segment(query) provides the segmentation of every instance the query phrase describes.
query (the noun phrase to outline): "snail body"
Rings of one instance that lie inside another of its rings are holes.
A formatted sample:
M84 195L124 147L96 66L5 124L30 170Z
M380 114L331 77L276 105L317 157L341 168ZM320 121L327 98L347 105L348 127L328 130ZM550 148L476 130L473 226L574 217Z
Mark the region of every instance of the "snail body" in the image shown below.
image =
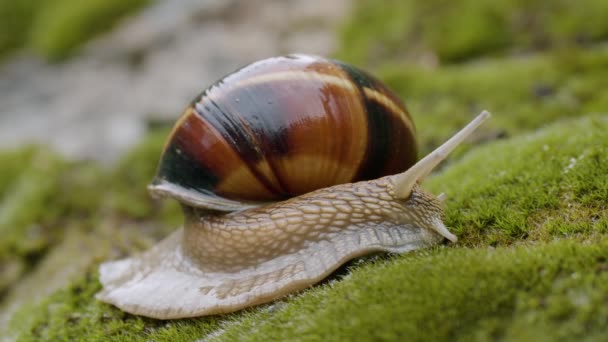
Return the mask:
M444 239L457 240L442 224L441 200L423 190L417 184L489 115L486 111L443 145L412 166L416 157L413 124L403 105L386 87L369 75L342 63L311 56L298 55L257 62L225 78L199 96L188 108L175 126L163 153L157 176L149 188L153 195L176 198L183 206L185 225L148 251L134 257L101 264L100 279L104 289L96 297L128 312L160 319L167 319L226 313L269 301L318 282L348 260L375 251L404 252L439 243ZM366 137L364 144L351 143L360 136ZM379 133L381 142L371 142ZM331 180L316 180L325 175Z

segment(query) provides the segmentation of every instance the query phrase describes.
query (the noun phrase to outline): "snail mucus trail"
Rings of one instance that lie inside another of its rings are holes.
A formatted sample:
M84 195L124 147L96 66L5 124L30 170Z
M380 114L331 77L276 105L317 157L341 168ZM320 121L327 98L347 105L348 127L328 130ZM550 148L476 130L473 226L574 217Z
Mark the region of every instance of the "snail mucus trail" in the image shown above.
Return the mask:
M436 150L417 162L413 125L410 116L397 96L371 75L343 63L314 56L294 55L256 62L224 78L197 97L176 124L165 147L156 179L149 188L153 195L177 199L184 209L184 225L148 251L126 259L103 263L100 267L100 280L103 286L97 298L130 313L161 319L170 319L227 313L269 301L316 284L349 259L379 251L402 253L439 243L445 239L455 242L457 238L442 223L441 199L421 189L418 184L491 114L485 111Z

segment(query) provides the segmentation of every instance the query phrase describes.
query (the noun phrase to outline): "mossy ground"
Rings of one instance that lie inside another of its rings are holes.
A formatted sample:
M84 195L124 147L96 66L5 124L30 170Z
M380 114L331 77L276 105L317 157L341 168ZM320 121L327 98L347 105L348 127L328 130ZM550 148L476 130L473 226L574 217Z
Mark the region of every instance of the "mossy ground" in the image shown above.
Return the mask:
M109 29L119 20L128 14L140 9L150 2L149 0L124 1L118 0L94 0L90 1L60 0L43 0L39 1L27 0L18 1L0 0L0 52L0 58L22 47L28 47L46 59L53 61L63 60L76 52L81 45L93 37Z
M476 140L490 140L495 138L512 136L540 128L561 118L573 117L608 108L608 99L600 89L608 89L608 49L602 48L585 50L559 51L520 58L504 58L487 59L462 65L448 65L441 68L431 69L409 64L393 64L380 67L378 72L388 85L402 96L408 108L414 115L424 153L428 152L443 141L447 136L464 125L472 115L484 109L491 109L498 114L476 134Z
M410 0L396 0L384 1L381 6L376 2L368 0L355 1L355 11L341 32L341 46L337 56L352 63L377 65L407 59L429 63L458 62L481 56L498 56L508 54L561 48L568 49L584 47L608 38L608 22L606 18L608 3L602 0L584 0L574 3L566 1L519 0L466 0L457 2L441 0L422 1Z
M371 1L361 1L344 31L341 57L361 64L372 63L377 73L403 98L414 116L424 154L444 140L482 109L492 110L495 116L435 174L422 185L434 193L446 192L446 224L459 236L459 242L404 255L378 255L348 264L324 283L276 302L229 315L185 320L157 321L127 314L92 298L99 287L96 268L100 262L146 248L178 224L180 217L176 204L150 200L144 187L153 175L166 130L154 132L113 169L106 170L90 164L66 162L44 149L32 147L0 154L0 232L4 233L0 246L2 308L20 307L11 319L8 334L23 341L85 340L90 341L189 341L200 338L223 340L518 340L608 340L608 97L608 51L602 42L608 20L597 20L604 2L586 1L587 6L533 1L463 2L471 10L455 12L446 1L395 2L388 12ZM440 64L431 67L414 62L400 44L396 50L389 42L404 42L402 33L412 31L422 13L441 5L447 8L428 18L428 28L442 17L464 30L437 30L452 45L435 49L427 33L406 44L439 55ZM511 23L524 15L537 20L528 38ZM506 34L495 42L484 41L486 19L504 26L490 30L491 35ZM26 305L23 298L44 298ZM468 28L471 18L479 22ZM459 23L457 13L466 13Z

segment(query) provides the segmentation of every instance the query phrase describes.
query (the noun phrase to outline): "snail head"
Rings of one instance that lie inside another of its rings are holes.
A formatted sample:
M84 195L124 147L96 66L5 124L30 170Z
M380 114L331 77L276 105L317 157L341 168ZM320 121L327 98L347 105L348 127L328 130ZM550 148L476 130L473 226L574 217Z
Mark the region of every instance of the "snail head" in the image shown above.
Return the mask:
M468 138L477 127L490 117L490 113L484 110L472 121L442 145L416 163L414 166L402 173L385 177L388 181L390 190L389 193L397 200L401 200L407 213L408 218L413 219L420 226L431 230L453 242L457 242L457 237L448 231L442 220L443 212L441 204L445 199L445 194L441 194L437 197L421 189L418 185L425 177L459 145Z

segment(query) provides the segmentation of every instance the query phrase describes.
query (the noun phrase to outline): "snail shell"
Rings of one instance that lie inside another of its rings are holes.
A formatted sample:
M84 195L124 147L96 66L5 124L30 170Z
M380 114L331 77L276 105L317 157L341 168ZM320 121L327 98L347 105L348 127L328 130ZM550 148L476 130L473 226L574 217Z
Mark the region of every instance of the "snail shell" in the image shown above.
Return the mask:
M158 173L151 187L152 193L178 198L195 206L229 211L252 203L281 200L333 185L372 179L401 172L413 165L416 160L416 147L414 125L402 102L378 80L362 71L343 63L314 56L294 55L263 60L245 67L214 84L194 100L174 127L162 155Z
M404 252L438 243L445 239L457 241L442 223L441 201L416 185L489 115L486 111L444 144L408 169L415 159L414 125L400 101L377 80L350 66L318 57L298 55L259 61L228 76L198 96L177 122L165 147L157 176L150 188L153 195L176 198L183 206L185 225L148 251L133 257L101 264L100 278L103 288L96 297L131 313L163 319L227 313L272 300L316 283L349 259L376 251Z

